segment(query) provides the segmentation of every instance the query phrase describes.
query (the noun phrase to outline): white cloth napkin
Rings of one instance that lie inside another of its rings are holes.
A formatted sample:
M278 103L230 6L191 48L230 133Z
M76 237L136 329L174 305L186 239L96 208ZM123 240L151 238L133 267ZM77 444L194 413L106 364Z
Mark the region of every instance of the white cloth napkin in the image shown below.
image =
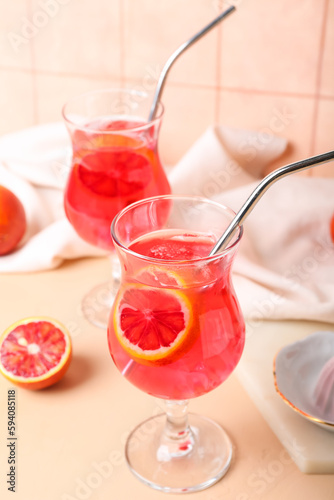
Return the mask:
M303 177L296 174L277 182L264 196L244 224L245 231L234 266L234 283L250 331L261 319L305 319L334 322L334 246L329 235L329 222L334 209L334 179ZM35 127L2 137L0 141L0 182L17 194L25 206L28 222L28 231L19 249L9 255L0 257L0 273L27 272L56 268L65 260L87 256L106 255L102 251L86 243L78 237L64 215L63 206L63 192L70 161L70 144L66 129L61 122ZM272 136L265 144L256 132L230 129L216 126L209 128L171 171L169 176L173 193L202 195L216 200L238 210L263 175L265 168L286 150L286 139Z
M4 136L0 139L0 184L10 189L19 197L25 208L27 220L27 231L18 249L10 254L0 257L0 273L23 272L29 272L50 269L57 267L66 259L71 259L88 256L104 255L105 252L83 241L76 233L66 218L63 207L63 191L69 170L71 154L71 148L68 134L64 125L58 122L45 125L34 127Z

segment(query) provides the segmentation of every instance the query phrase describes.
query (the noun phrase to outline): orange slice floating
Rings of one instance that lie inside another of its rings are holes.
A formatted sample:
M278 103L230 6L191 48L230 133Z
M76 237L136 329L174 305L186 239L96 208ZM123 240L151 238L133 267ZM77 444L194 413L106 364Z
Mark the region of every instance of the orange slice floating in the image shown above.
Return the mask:
M191 347L195 339L192 308L188 298L178 290L170 290L154 288L138 284L128 284L123 287L116 300L114 310L114 327L117 338L124 349L133 359L142 364L158 365L174 362Z
M18 321L5 330L0 339L0 372L13 383L21 387L34 390L42 389L55 383L61 379L65 373L70 363L72 349L70 336L65 327L53 319L40 317L29 318Z
M136 277L138 280L146 285L156 286L171 287L181 287L183 284L183 282L179 276L175 272L169 271L168 272L164 269L156 265L150 265L140 271Z

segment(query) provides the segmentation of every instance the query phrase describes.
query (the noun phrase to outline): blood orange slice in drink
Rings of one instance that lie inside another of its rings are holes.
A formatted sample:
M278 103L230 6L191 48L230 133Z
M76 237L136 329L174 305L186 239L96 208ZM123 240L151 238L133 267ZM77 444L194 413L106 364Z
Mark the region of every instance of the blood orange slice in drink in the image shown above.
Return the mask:
M107 196L111 197L118 196L126 196L136 192L145 188L152 179L153 175L152 170L152 166L145 156L129 151L105 151L101 150L95 153L88 154L83 158L79 168L79 177L84 184L95 193L101 196Z
M120 291L115 303L113 320L115 333L124 350L134 359L141 364L159 365L173 362L189 350L197 336L195 332L192 308L188 298L178 290L154 288L139 284L127 284Z
M0 372L13 383L21 387L34 390L42 389L55 383L61 379L65 373L70 363L72 350L70 336L65 327L56 321L48 318L29 318L18 321L5 330L0 339Z

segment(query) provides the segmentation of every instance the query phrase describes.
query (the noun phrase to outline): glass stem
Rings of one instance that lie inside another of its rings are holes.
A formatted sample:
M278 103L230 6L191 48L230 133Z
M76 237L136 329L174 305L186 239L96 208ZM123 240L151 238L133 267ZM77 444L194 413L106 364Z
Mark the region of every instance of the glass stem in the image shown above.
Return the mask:
M188 454L193 449L194 443L194 438L193 433L188 423L188 400L176 400L178 401L169 400L165 401L166 415L166 422L160 445L158 452L158 459L162 461L167 461L175 457L180 457Z

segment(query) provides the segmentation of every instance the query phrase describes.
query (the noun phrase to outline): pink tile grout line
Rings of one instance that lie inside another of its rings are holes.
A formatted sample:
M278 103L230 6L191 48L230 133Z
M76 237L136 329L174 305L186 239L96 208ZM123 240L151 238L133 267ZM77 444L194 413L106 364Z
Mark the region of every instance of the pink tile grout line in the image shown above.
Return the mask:
M120 28L120 79L121 87L124 87L126 79L125 78L125 44L124 40L125 36L124 19L124 2L123 0L119 0L119 10L120 18L119 16Z
M215 116L214 118L216 123L218 123L220 114L220 99L221 77L220 79L221 71L221 67L222 45L222 25L217 26L217 48L216 71L216 76L215 99Z
M311 139L310 152L310 156L315 155L316 143L315 145L318 122L319 110L320 94L321 82L321 78L323 63L323 58L325 43L326 32L328 21L329 0L324 0L324 4L322 16L322 26L320 39L319 44L318 62L316 70L316 86L314 107L312 123ZM310 171L310 175L314 175L314 173Z
M32 81L33 93L32 97L33 105L33 120L35 125L39 123L38 101L37 94L37 79L35 59L35 47L33 38L29 42L30 52L30 56L31 64L30 73L32 77ZM32 0L26 0L26 6L28 18L32 18Z

